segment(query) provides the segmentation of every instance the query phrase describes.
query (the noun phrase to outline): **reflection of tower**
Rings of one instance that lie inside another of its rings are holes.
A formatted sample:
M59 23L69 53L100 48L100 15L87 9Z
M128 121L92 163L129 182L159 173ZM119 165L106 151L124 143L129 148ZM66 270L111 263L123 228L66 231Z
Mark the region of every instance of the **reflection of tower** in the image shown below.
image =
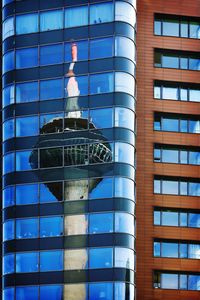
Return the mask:
M52 137L46 136L44 135L51 132L59 133L63 132L63 118L54 118L44 125L41 129L41 135L38 142L35 147L38 148L57 147L54 151L48 151L48 148L43 156L43 165L48 165L53 160L57 160L62 161L63 155L61 148L61 140L64 147L64 159L65 165L76 166L77 170L79 165L86 165L89 163L103 163L110 162L112 159L111 149L107 141L98 130L89 131L86 138L82 131L88 129L95 129L95 125L86 118L83 117L78 103L80 93L78 83L75 76L74 69L77 58L77 46L74 42L71 47L72 53L72 62L70 63L69 70L66 76L68 80L66 88L67 97L66 108L66 115L64 119L64 133L74 133L74 135L66 138L57 140ZM69 181L65 182L64 195L64 199L70 199L83 200L88 198L88 191L91 192L97 185L100 181L100 179L91 179L89 186L86 180L75 181ZM79 217L79 222L72 221L71 216L65 215L65 234L70 235L83 234L87 234L87 221L84 215ZM75 258L77 269L85 269L88 259L86 249L79 257ZM86 288L84 285L80 285L76 295L69 299L81 300L86 298ZM56 188L52 188L52 185L47 183L47 186L57 199L61 199L59 192ZM36 161L34 151L33 151L30 157L31 166L34 168ZM65 255L65 267L69 265L68 257ZM84 173L87 174L87 169Z

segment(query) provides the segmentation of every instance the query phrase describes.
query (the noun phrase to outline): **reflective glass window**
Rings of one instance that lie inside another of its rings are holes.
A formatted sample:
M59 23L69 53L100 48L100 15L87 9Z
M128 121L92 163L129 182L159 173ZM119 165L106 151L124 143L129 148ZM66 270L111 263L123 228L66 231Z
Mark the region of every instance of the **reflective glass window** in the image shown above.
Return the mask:
M98 214L90 214L89 217L89 233L91 234L104 233L108 233L113 232L113 215L112 213L108 213L102 214L104 213L100 213Z
M15 0L3 0L2 2L2 6L3 6L14 1Z
M186 120L182 119L181 121L180 119L180 132L188 132L188 120Z
M14 273L15 268L14 261L14 254L11 254L3 256L3 275L7 274Z
M89 197L90 199L101 198L112 198L113 194L113 178L99 178L99 180L97 179L95 179L99 181L100 182L96 185L98 186L95 186L95 182L91 179L89 185Z
M200 244L189 244L188 247L188 256L189 258L200 259Z
M179 162L179 154L178 150L174 150L164 149L162 151L162 162L177 163Z
M167 118L163 118L162 121L162 130L167 131L173 131L178 132L179 130L179 120L170 118L171 119Z
M63 251L43 251L45 252L40 252L40 270L41 272L52 271L58 271L63 270Z
M135 194L134 187L134 182L131 180L127 178L122 178L119 177L115 178L115 197L123 197L131 199L134 199Z
M16 203L17 205L22 204L33 204L38 202L38 185L36 184L28 184L26 185L16 185Z
M2 93L3 99L2 98L3 103L3 107L5 107L6 106L14 103L14 85L10 85L8 86L5 88L4 88Z
M40 82L40 99L43 100L54 99L58 98L62 98L63 96L63 91L64 89L63 84L63 80L61 79L55 79L51 80L44 80Z
M11 206L15 204L15 190L14 186L8 186L10 187L5 187L7 188L3 189L2 197L3 195L3 208Z
M135 61L136 57L136 52L135 45L132 40L125 37L117 36L116 35L115 42L115 56L119 56L128 58L132 60L133 61Z
M64 265L64 269L67 270L83 270L88 268L88 253L87 249L74 249L72 250L65 250Z
M131 269L134 270L134 253L131 249L116 247L115 250L115 267Z
M11 172L15 171L15 155L14 153L10 153L3 156L3 175Z
M197 121L189 120L189 132L192 133L200 133L200 121Z
M180 69L184 69L187 70L188 68L188 58L186 57L180 57Z
M179 277L179 288L184 290L187 289L187 275L183 274L180 274Z
M2 64L3 62L2 72L4 73L14 69L14 63L15 65L14 60L15 62L14 57L14 51L9 51L11 52L7 52L3 57L3 61Z
M37 272L38 270L38 260L39 256L37 252L28 252L24 253L17 253L16 256L16 272L18 273Z
M122 72L116 72L115 75L115 91L118 92L123 92L128 93L132 95L135 95L135 81L134 77L129 74Z
M113 3L110 2L108 3L94 4L90 5L90 24L96 24L108 22L112 22L113 20Z
M187 151L181 150L180 153L180 163L185 164L189 163L188 162L188 155Z
M77 200L88 199L88 180L86 180L82 179L84 180L70 181L66 181L65 184L65 192L64 199L68 201ZM82 189L77 189L77 186L80 186L84 188ZM94 187L93 185L92 187Z
M88 25L88 6L82 6L78 7L73 7L65 9L65 28L69 28L72 27Z
M41 168L58 167L63 165L63 148L59 147L55 148L40 149L39 153L40 167Z
M154 180L154 193L161 193L161 184L160 180Z
M190 101L200 102L200 90L194 89L189 89L189 97Z
M63 130L63 113L56 113L54 114L41 114L40 117L40 134L54 133L58 132L62 132ZM54 123L52 122L55 122L56 126L48 126L48 124Z
M46 31L58 29L62 29L63 27L63 11L61 10L52 10L54 11L50 11L40 12L40 31Z
M162 256L165 257L177 257L179 256L178 249L178 243L172 243L166 242L168 243L163 242L162 245Z
M64 58L66 62L71 62L72 60L72 51L71 49L73 45L76 45L77 47L77 59L78 61L83 60L87 60L88 58L88 40L83 40L85 41L77 41L72 43L72 42L65 43L64 54Z
M39 296L38 291L39 293L39 288L36 286L24 286L22 287L16 287L16 300L38 300Z
M55 64L62 63L63 61L63 45L61 44L57 44L55 45L41 46L40 49L40 65L44 65Z
M154 225L160 225L161 223L161 212L159 211L154 211Z
M26 68L34 67L38 65L38 48L27 48L29 49L24 49L16 50L16 67L17 69Z
M189 154L189 163L191 164L195 164L199 165L200 163L200 152L196 152L190 151Z
M70 300L74 300L80 298L82 300L87 300L88 298L88 285L85 283L81 284L65 284L64 287L64 299Z
M160 257L161 255L161 243L159 242L154 242L154 257Z
M133 235L135 234L134 227L134 217L131 215L127 213L115 213L115 232L128 233Z
M116 107L115 110L115 127L122 127L127 128L133 131L135 130L135 116L134 112L128 109L120 107Z
M63 197L62 192L62 182L47 182L49 183L40 184L40 201L41 203L50 202L62 201Z
M163 94L163 98L165 99L169 99L178 100L179 97L178 93L178 91L179 93L178 88L172 87L163 87L163 91L162 89Z
M89 294L91 299L100 300L113 300L113 284L111 283L91 283L89 286Z
M17 103L30 102L39 100L38 89L38 82L34 81L36 82L31 82L16 84L16 101Z
M179 192L178 187L178 183L177 181L173 181L163 180L162 183L162 193L165 194L172 194L177 195Z
M88 219L87 215L68 215L70 216L65 216L64 224L65 228L64 233L65 231L65 235L83 235L87 234L88 230Z
M178 289L178 274L168 274L163 273L162 275L161 273L161 288L166 289L164 288L169 289Z
M196 58L189 58L189 69L192 70L200 70L200 59Z
M188 193L188 186L187 182L180 182L180 190L179 194L182 195L187 195Z
M170 36L179 36L179 22L175 20L171 19L172 20L164 20L163 23L163 35Z
M164 98L162 97L161 96L161 87L159 86L154 86L154 98L159 99Z
M65 91L68 97L73 97L81 95L87 95L88 93L88 76L79 76L77 77L71 77L66 79L65 82ZM71 87L75 85L78 87L75 89L75 90ZM78 91L77 89L78 88Z
M189 195L194 196L200 196L200 183L193 182L189 182Z
M113 249L111 248L90 248L89 251L89 268L93 269L94 268L112 268L113 266Z
M113 38L101 38L103 39L98 39L90 40L90 59L104 58L108 57L112 57L113 55Z
M106 93L113 92L113 73L100 73L102 74L98 74L90 75L90 94L95 94Z
M126 22L134 26L136 25L136 13L132 5L129 4L121 1L117 1L115 5L115 21L119 21Z
M186 88L179 88L180 96L179 95L180 99L180 100L184 101L188 101L188 89Z
M191 290L198 290L199 292L200 288L200 275L188 275L188 289Z
M163 211L162 214L162 225L173 226L178 226L178 214L177 212L173 212Z
M25 219L17 219L16 222L16 238L18 239L37 238L38 236L38 227L39 223L37 218L29 218Z
M162 57L162 67L165 68L179 68L179 59L178 57L174 55L175 56L171 55L163 54Z
M6 221L3 225L3 241L11 240L14 239L15 233L15 231L14 220L10 220Z
M38 135L39 132L38 127L39 127L38 120L38 116L33 116L29 117L24 117L16 118L16 135L17 137L30 136Z
M135 163L134 158L135 151L133 146L129 144L117 142L115 144L115 162L119 162L128 163L132 165L136 164Z
M56 217L50 216L52 217L41 217L40 220L40 237L45 237L62 236L63 234L63 217L60 216Z
M190 38L195 38L199 39L200 37L200 24L197 22L190 22L189 26Z
M154 23L154 31L155 35L162 35L162 33L161 28L162 24L161 20L155 20Z
M62 300L63 298L63 289L61 285L49 285L45 286L40 286L40 300L47 300L45 299L52 300Z
M32 14L17 15L16 18L16 34L25 34L29 33L38 32L38 14L36 13L34 13Z
M16 171L18 171L31 170L32 168L30 161L30 158L32 151L17 151L16 154ZM34 167L36 167L35 165Z
M3 40L9 37L10 36L14 35L14 18L12 17L8 18L3 22L3 37L2 35Z
M187 226L187 213L182 213L184 212L180 213L180 226Z
M188 30L189 26L188 28L188 23L189 22L185 21L182 20L180 24L180 36L183 37L188 37Z
M90 116L89 114L90 122L92 122L94 124L95 128L111 128L113 125L113 109L111 108L105 108L100 109L90 110Z
M15 292L14 288L7 288L3 290L3 300L14 300L14 290Z

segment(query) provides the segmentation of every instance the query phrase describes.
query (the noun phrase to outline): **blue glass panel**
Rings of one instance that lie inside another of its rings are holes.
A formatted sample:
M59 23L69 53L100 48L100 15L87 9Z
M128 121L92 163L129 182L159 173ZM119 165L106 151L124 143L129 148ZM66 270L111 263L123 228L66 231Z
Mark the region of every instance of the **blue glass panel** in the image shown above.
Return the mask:
M96 187L92 189L93 185L93 183L91 180L90 186L89 197L90 199L101 198L111 198L113 195L113 178L105 178L101 180Z
M14 119L10 119L10 120L4 122L3 125L3 141L10 138L14 137L15 132L14 129L15 128L14 123Z
M161 225L161 212L159 211L154 211L154 225Z
M200 244L189 244L188 247L188 257L191 258L200 259Z
M92 248L90 249L89 250L89 268L112 268L113 266L113 249L111 248Z
M200 288L200 275L189 275L188 278L188 289L191 290L198 290L199 292Z
M2 6L3 6L14 1L15 0L3 0L2 2Z
M177 258L178 256L178 243L164 243L163 241L161 251L161 256L164 257L173 257Z
M133 2L133 6L125 2L120 1L116 1L115 6L115 20L118 21L126 22L135 27L136 23L136 13L133 7L135 5Z
M61 285L50 285L46 286L40 286L40 300L47 300L45 299L52 300L62 300L63 298L63 294L62 296L63 292L62 291L63 289Z
M9 51L11 52L7 52L3 57L3 67L2 72L4 73L14 69L14 51Z
M92 122L94 124L95 128L109 128L113 127L113 109L111 108L100 109L90 110L89 116L90 122Z
M182 226L186 227L187 225L187 213L180 213L180 226Z
M162 55L162 67L165 68L179 68L179 58L175 56L169 55Z
M31 136L38 135L39 131L38 116L32 116L30 117L26 117L16 118L16 136L18 137L27 136Z
M38 31L38 14L36 13L32 14L28 14L20 15L16 16L16 34L24 34L36 32Z
M115 267L131 269L134 270L135 268L134 261L135 259L133 250L125 248L117 247L115 249Z
M190 182L189 185L189 195L194 196L200 196L200 183L194 183Z
M61 217L56 217L40 218L40 237L48 237L59 236L63 235L63 217L59 216Z
M48 183L48 185L46 184L41 184L40 187L40 201L41 203L50 202L55 202L59 200L60 202L62 199L62 183L58 182L54 183ZM60 196L57 200L57 196L54 195L50 190L54 191L55 190L57 191L57 195L61 195Z
M89 217L89 232L90 234L103 233L108 233L113 232L113 215L112 213L108 213L102 214L104 213L100 213L98 214L90 214Z
M200 133L200 121L196 121L190 120L189 123L189 132L192 133Z
M11 172L15 171L15 155L14 153L10 153L3 156L3 175L8 173Z
M9 186L11 187L6 187L3 191L3 208L14 205L15 203L15 190L14 186Z
M12 220L8 220L10 221L6 221L3 225L3 241L11 240L14 239L15 234L15 230L14 221Z
M38 89L38 82L30 82L26 83L16 84L16 102L19 103L35 101L39 100Z
M18 239L37 238L38 236L38 224L39 226L38 218L29 218L25 219L17 219L16 222L16 238Z
M113 38L101 38L103 39L98 39L90 40L90 59L104 58L108 57L112 57L113 55L113 47L114 49L113 42Z
M132 180L125 178L116 177L115 180L115 197L122 197L132 199L134 200L135 193L134 188L134 182Z
M40 83L40 99L43 100L54 99L58 98L62 98L63 96L64 89L63 84L63 80L61 79L56 79L52 80L48 80L42 81Z
M186 290L187 288L187 275L183 274L180 274L179 279L179 288L182 289Z
M30 156L32 152L33 151L17 151L16 154L16 171L18 171L31 170L32 168L30 162Z
M125 283L119 282L120 283L115 283L115 291L114 293L115 295L114 299L117 300L130 300L135 298L133 298L128 297L127 299L127 288Z
M38 202L38 185L36 184L28 184L26 185L16 185L16 203L17 205L22 204L33 204Z
M88 76L79 76L77 77L72 77L68 79L68 77L65 81L65 93L66 93L68 97L73 97L81 95L87 95L88 93ZM78 92L72 88L75 85L76 88L78 88Z
M161 184L160 180L154 180L154 193L156 193L160 194L161 192Z
M14 288L5 288L7 289L3 290L3 300L14 300Z
M39 289L39 288L35 286L31 286L25 287L26 286L22 287L16 287L16 300L38 300L39 298L39 293L38 295Z
M109 3L100 4L96 4L90 5L90 24L96 24L108 22L112 22L114 18L113 11L113 3L109 2Z
M163 210L162 215L162 225L172 226L176 226L180 225L178 223L178 213L176 212L164 212Z
M55 64L62 63L63 61L63 44L55 44L57 45L41 46L40 49L40 65L44 65Z
M180 243L179 248L179 257L182 258L187 258L188 256L188 245L183 243Z
M133 235L134 235L135 232L134 227L134 217L131 215L127 213L122 213L118 212L120 213L115 213L115 230L116 232L129 233Z
M26 68L34 67L38 65L38 48L27 48L29 49L24 49L16 50L16 67L17 69Z
M133 111L132 110L120 107L116 107L115 110L115 127L122 127L127 128L133 131L135 130L135 115Z
M200 39L200 26L199 22L190 22L189 27L190 35L189 33L190 38L195 38Z
M3 95L2 93L3 99L3 107L5 107L6 106L14 103L14 85L11 85L7 86L7 87L3 89Z
M171 19L172 20L169 20L163 21L163 35L170 36L177 36L178 38L179 34L179 21Z
M63 27L63 11L61 10L54 10L52 11L40 12L40 31L46 31L58 29L62 29Z
M42 134L47 133L51 133L63 131L63 113L58 113L56 114L41 114L40 117L40 133ZM57 126L49 126L48 130L44 129L43 131L43 126L44 126L49 123L54 122L52 121L57 120L60 119L59 125L58 129Z
M14 18L12 17L8 18L3 22L3 40L10 36L14 35Z
M115 42L115 56L124 57L131 59L133 61L137 60L136 59L136 50L135 45L131 39L125 37L117 36L116 35Z
M116 72L115 75L115 91L128 93L132 96L133 94L135 97L135 80L133 76L129 74L122 72Z
M113 284L111 283L91 283L89 286L89 297L90 299L101 300L112 300L113 298Z
M161 253L161 243L159 242L154 242L154 257L160 257Z
M162 130L167 131L174 131L178 132L179 130L179 121L176 119L171 119L163 118L162 121Z
M178 289L178 274L161 274L161 288L166 289L164 288L169 289Z
M58 271L63 270L63 251L45 251L40 253L40 270L41 272L48 271Z
M192 70L200 70L200 59L190 58L189 61L189 69Z
M113 92L113 74L111 73L105 73L103 74L95 74L90 76L90 94L94 94L105 93Z
M163 180L162 183L162 194L169 194L178 195L179 191L178 187L179 185L177 181L175 181Z
M14 273L15 268L14 265L14 254L11 254L3 256L3 275L7 274Z
M189 219L188 221L189 227L193 227L200 228L200 214L194 213L189 213Z
M65 61L68 62L72 61L72 52L71 48L74 43L77 47L77 59L78 61L83 60L87 60L88 58L88 40L84 40L86 41L79 41L71 43L65 43Z
M88 6L82 6L78 7L74 7L65 9L65 28L80 26L83 26L88 24Z
M32 272L37 272L38 270L39 256L38 252L29 252L25 253L16 253L16 272L18 273L20 273L25 272L23 273Z

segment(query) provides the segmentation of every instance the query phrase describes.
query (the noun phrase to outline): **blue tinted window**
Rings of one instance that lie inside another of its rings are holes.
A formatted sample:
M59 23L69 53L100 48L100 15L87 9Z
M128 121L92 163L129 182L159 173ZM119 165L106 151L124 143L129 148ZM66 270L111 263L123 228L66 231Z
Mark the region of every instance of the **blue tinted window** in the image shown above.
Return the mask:
M90 78L90 94L95 94L104 93L113 92L113 74L111 73L107 73L103 74L99 74L91 75Z
M113 56L113 38L105 38L101 39L95 39L90 41L90 59L102 58L111 57Z
M23 68L27 68L34 67L38 65L38 48L27 48L29 49L25 49L17 50L16 53L16 68L18 69Z
M134 217L132 215L125 213L116 213L115 216L115 230L116 232L129 233L133 235L134 235L135 232L134 227Z
M162 193L165 194L171 194L178 195L179 191L179 188L178 190L179 185L177 181L173 181L163 180L162 183Z
M41 114L40 117L40 132L41 134L48 133L52 133L60 131L63 131L63 113L59 113L55 114ZM54 121L55 120L57 120L60 119L59 126L60 127L54 126L49 126L47 130L45 127L45 125Z
M48 237L59 236L63 235L63 217L50 217L46 218L41 218L40 221L40 237Z
M198 290L199 292L200 288L200 275L189 275L188 278L188 289L191 290Z
M112 268L113 266L113 249L111 248L96 248L92 249L92 247L89 251L89 268Z
M169 289L178 289L178 274L161 274L161 288L166 289L164 288Z
M104 109L100 109L90 110L90 117L89 115L90 120L94 125L97 128L111 128L113 125L113 109L111 108L106 108Z
M12 17L8 18L3 22L3 40L10 36L14 35L14 18Z
M56 183L41 184L40 187L40 202L42 203L46 202L50 202L61 201L62 199L62 183L58 182L54 182ZM56 194L55 192L56 190Z
M154 211L154 225L160 225L161 221L160 216L161 218L160 213L159 211L158 211Z
M189 195L194 196L200 196L200 183L191 183L190 181L189 186Z
M46 31L58 29L62 29L63 27L63 11L61 10L54 10L52 11L40 12L40 31Z
M193 213L189 213L189 219L188 221L189 227L193 227L200 228L200 214Z
M3 95L2 93L3 99L3 107L4 107L13 103L14 103L14 85L11 85L7 86L7 87L3 89Z
M188 257L191 258L200 259L200 244L189 244L188 247Z
M18 137L27 136L31 136L38 135L39 131L38 116L32 116L30 117L26 117L16 118L16 136Z
M63 270L63 251L45 251L40 253L40 271L58 271Z
M9 186L11 187L6 187L3 191L3 208L14 205L15 203L15 190L14 186Z
M134 187L134 182L132 180L125 178L121 178L117 177L119 178L115 178L115 197L123 197L131 199L134 199L135 194Z
M115 38L115 56L127 57L133 61L137 60L136 59L136 50L135 45L131 39L125 37L117 36Z
M116 72L115 75L115 91L128 93L132 95L131 96L135 95L135 80L133 76L129 74L122 72Z
M38 237L38 227L39 223L37 218L29 218L25 219L20 219L16 220L16 237L17 239L36 238Z
M3 141L10 138L14 137L15 132L14 131L14 119L10 119L10 120L4 122L3 125Z
M195 164L200 165L200 152L196 152L190 151L189 154L189 163L191 164Z
M7 53L3 56L3 73L4 73L13 69L14 69L14 51L11 51Z
M57 64L62 62L63 60L63 45L61 44L56 44L58 45L54 45L44 46L40 47L40 65Z
M77 60L87 60L88 58L88 40L84 40L86 41L79 41L71 43L65 43L65 61L68 62L72 61L72 51L71 49L73 45L76 45L77 47Z
M162 256L165 257L178 257L178 244L176 243L162 243Z
M16 16L16 34L24 34L36 32L38 31L38 14L36 13L32 14L28 14L20 15Z
M8 153L10 154L6 154L3 158L3 175L8 173L11 172L15 171L15 157L14 153Z
M179 68L179 58L175 56L171 55L164 55L163 53L162 60L162 67L167 68Z
M168 211L164 212L163 210L162 215L162 225L174 226L178 226L178 213L176 212L166 212Z
M91 299L100 300L112 300L113 298L113 284L111 283L93 283L89 285L89 294Z
M179 131L179 120L175 119L171 119L163 118L162 121L162 130L167 131Z
M200 122L199 121L195 121L191 120L189 122L189 132L192 133L200 133Z
M7 289L3 290L3 300L14 300L14 288L5 288Z
M97 4L90 5L90 24L96 24L108 22L112 22L114 17L113 14L113 3L109 2L111 3Z
M11 254L3 256L3 275L7 274L14 273L15 268L14 265L14 254Z
M40 99L43 100L54 99L58 98L62 98L63 96L63 91L64 89L63 84L63 80L61 79L55 79L53 80L49 80L41 81L40 84Z
M14 221L12 220L8 220L10 221L6 221L3 225L3 241L11 240L14 239L14 234L15 232L14 227L15 229L14 225Z
M38 185L36 184L29 184L27 185L16 185L16 204L33 204L38 202Z
M31 166L30 161L30 156L32 152L33 151L17 151L16 154L16 171L32 170Z
M16 287L16 300L38 300L39 298L39 293L38 295L39 288L35 286L35 287L30 286L26 287L25 286L23 287Z
M35 101L39 100L38 91L38 82L30 82L26 83L16 84L16 102L19 103Z
M68 79L65 80L65 91L68 97L72 97L82 95L87 95L88 93L88 76L79 76L77 77L72 77ZM76 84L78 89L78 93L75 89L75 91L70 87Z
M133 250L125 248L117 247L115 249L115 267L131 269L134 270L135 266L134 265L134 254Z
M38 262L39 256L37 252L29 252L25 253L17 253L16 256L16 272L18 273L20 273L25 272L23 273L32 272L37 272L38 270Z
M108 233L113 232L113 215L112 213L108 213L102 214L103 213L99 214L91 214L89 217L89 233L93 234L100 233Z
M154 256L156 257L160 257L161 255L161 243L159 242L154 242Z
M65 28L80 26L83 26L88 24L88 6L83 6L79 7L74 7L65 9Z
M189 69L192 70L200 70L200 59L190 58L189 61Z
M104 179L100 179L100 181L94 189L93 184L92 180L90 183L89 197L90 199L101 198L111 198L113 195L113 178L102 178Z
M52 300L61 300L63 299L62 286L60 285L50 285L46 286L40 286L40 300L47 300L45 299Z

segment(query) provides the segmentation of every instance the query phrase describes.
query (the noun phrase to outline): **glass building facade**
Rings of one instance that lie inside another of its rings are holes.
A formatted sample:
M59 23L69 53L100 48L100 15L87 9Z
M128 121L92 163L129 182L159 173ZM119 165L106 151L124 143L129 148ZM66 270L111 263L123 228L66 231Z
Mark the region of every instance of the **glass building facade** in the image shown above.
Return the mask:
M4 0L3 5L3 195L3 300L33 300L40 299L59 300L63 299L72 300L134 300L135 294L135 147L136 55L135 35L136 31L136 0L116 1L57 0L53 1L37 0L24 0L20 1Z

